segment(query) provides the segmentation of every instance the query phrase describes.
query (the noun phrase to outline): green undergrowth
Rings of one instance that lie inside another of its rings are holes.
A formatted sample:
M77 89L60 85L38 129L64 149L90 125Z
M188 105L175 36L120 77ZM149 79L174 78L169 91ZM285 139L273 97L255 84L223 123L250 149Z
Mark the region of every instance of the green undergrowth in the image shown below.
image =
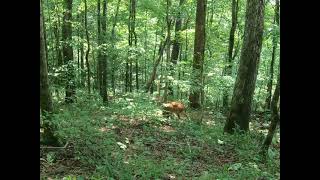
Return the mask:
M108 106L102 104L98 95L85 95L86 93L78 92L77 102L71 105L65 105L55 99L55 111L52 120L56 127L56 134L63 144L68 144L65 149L42 153L42 161L41 176L44 180L49 177L55 179L97 179L184 179L256 179L261 176L267 179L279 179L279 150L276 140L270 149L268 159L263 162L258 154L264 135L255 129L244 135L237 134L233 135L223 134L223 124L225 119L213 111L205 111L202 124L197 123L191 119L183 118L179 120L175 118L166 119L161 116L160 106L150 96L143 93L131 94L113 97Z

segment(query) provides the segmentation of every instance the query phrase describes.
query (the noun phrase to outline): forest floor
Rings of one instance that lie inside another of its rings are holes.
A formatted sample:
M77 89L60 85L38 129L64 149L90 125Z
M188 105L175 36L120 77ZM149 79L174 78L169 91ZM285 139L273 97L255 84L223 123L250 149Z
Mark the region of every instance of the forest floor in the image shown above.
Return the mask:
M56 112L52 120L57 126L57 136L67 143L67 147L56 149L41 149L40 170L42 179L74 179L75 176L79 179L212 179L255 179L263 177L267 179L280 179L280 140L279 133L275 136L266 161L262 161L259 152L261 144L267 132L266 124L261 123L261 119L253 115L249 133L242 135L237 134L233 135L223 134L223 126L226 118L219 112L207 109L202 112L202 123L195 121L193 117L199 116L199 112L186 111L191 119L183 117L179 120L175 117L167 119L161 116L161 107L150 97L143 94L133 94L115 98L111 101L109 106L102 106L98 96L87 97L83 95L79 96L78 101L72 105L65 105L59 102L59 99L54 99Z

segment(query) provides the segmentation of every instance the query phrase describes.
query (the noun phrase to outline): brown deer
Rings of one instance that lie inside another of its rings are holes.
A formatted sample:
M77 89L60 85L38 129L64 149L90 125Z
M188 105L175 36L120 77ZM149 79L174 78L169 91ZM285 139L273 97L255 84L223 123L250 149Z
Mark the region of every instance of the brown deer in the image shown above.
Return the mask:
M177 115L179 120L180 118L180 114L182 114L182 113L187 117L188 117L185 111L185 107L183 103L175 101L171 101L173 102L163 103L162 105L164 112L163 110L163 114L165 117L169 117L172 113Z

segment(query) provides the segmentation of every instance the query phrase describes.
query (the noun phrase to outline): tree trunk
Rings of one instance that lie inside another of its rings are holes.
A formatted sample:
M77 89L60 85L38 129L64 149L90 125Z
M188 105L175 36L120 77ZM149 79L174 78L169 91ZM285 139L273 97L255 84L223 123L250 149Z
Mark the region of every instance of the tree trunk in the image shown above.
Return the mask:
M126 78L127 82L128 80L129 92L132 92L132 87L131 89L132 83L131 85L132 81L132 64L131 60L132 61L131 57L132 45L132 31L131 33L132 29L131 27L132 19L131 21L132 17L132 0L130 0L129 3L129 8L128 6L129 11L128 28L128 42L129 46L128 57L128 61L126 65L127 73L126 71L128 78Z
M46 42L44 36L44 29L43 25L44 25L43 21L42 2L40 1L41 14L40 19L40 107L42 111L47 112L52 112L52 101L50 92L49 88L48 75L47 62L47 58L45 54L46 53L45 50Z
M61 50L60 41L59 28L57 24L54 25L53 33L54 31L55 41L55 49L56 53L57 65L59 67L63 65L63 62Z
M271 104L272 87L273 83L273 73L275 58L276 51L278 43L277 35L275 29L273 31L273 40L272 57L270 67L270 75L267 86L267 97L265 103L265 109L270 110ZM274 25L278 25L276 26L279 27L279 0L276 0L275 14L274 21Z
M168 79L168 70L172 69L167 67L169 66L170 67L170 54L171 40L171 20L169 16L169 8L171 4L171 1L169 0L167 0L166 16L167 26L167 36L169 44L168 42L167 46L166 55L167 56L166 58L165 75L165 87L164 91L163 100L165 102L167 102L168 96L169 80Z
M265 157L271 144L277 125L280 120L280 118L277 105L278 105L279 100L280 96L280 74L279 72L278 76L276 88L274 92L273 97L271 103L271 108L272 112L271 117L271 124L270 124L268 133L266 138L261 149L261 154Z
M108 104L108 100L107 83L107 55L105 51L105 49L103 49L102 54L102 65L101 69L102 77L102 94L103 102L107 104ZM103 12L101 26L102 24L102 42L105 43L107 37L106 36L107 32L106 29L107 11L107 1L105 0L103 0Z
M93 66L94 67L92 71L93 82L92 89L97 90L99 89L98 84L97 77L98 77L97 73L98 73L97 67L98 67L97 63L97 59L95 57L95 53L90 53L92 54Z
M75 99L76 90L75 81L75 74L72 61L73 61L73 48L71 44L72 38L72 0L64 0L64 6L65 10L63 20L62 34L63 46L63 57L65 64L67 64L68 71L67 76L66 94L65 98L65 102L68 103L73 103Z
M166 40L160 43L159 50L158 58L156 60L154 65L153 70L149 79L146 86L146 91L145 91L146 93L150 91L152 85L154 80L155 80L156 75L157 71L157 68L159 64L164 51L164 49L167 43L169 43L168 40L168 38L166 38Z
M144 69L143 73L144 71L144 76L143 81L144 79L144 84L146 83L147 79L147 56L145 52L144 59ZM147 48L147 40L148 36L147 27L147 23L145 23L144 30L144 50L148 49ZM146 15L148 18L148 15L146 11Z
M50 120L50 113L51 113L53 109L52 104L52 99L49 87L48 76L47 62L47 58L45 54L45 50L46 42L44 36L44 29L43 25L44 25L43 19L42 4L40 0L40 109L42 114L45 114ZM44 141L45 142L49 144L55 144L57 143L57 139L54 135L53 131L53 127L48 123L44 122L43 126L44 130L44 135L43 133Z
M118 0L116 10L114 17L114 19L111 32L111 39L112 49L115 50L115 28L117 24L117 20L120 4L121 0ZM112 54L111 63L112 63L111 72L112 70L111 75L111 81L113 93L115 96L115 63L116 55L114 54Z
M227 64L224 70L224 75L229 76L231 76L232 72L232 62L234 46L234 40L236 28L237 23L238 5L238 0L232 0L232 23L229 36L229 44L228 51ZM228 107L229 95L228 97L230 88L228 87L227 86L223 93L223 106L226 111Z
M131 61L129 64L129 92L132 92L133 88L132 86L133 76L133 70L132 72L133 65Z
M91 81L90 79L91 75L90 68L89 59L90 45L89 35L87 25L87 0L84 0L85 6L85 29L86 35L87 47L88 45L85 57L86 61L87 71L87 78L88 92L90 95L91 91Z
M174 76L174 67L177 63L177 62L179 55L181 43L180 42L180 34L182 21L181 12L180 12L182 8L181 9L182 4L183 6L184 0L180 0L179 2L179 6L180 8L178 14L177 18L176 16L175 31L175 37L173 41L173 45L171 57L171 61L172 65L170 69L170 73L173 78ZM171 82L168 88L169 92L169 95L173 96L173 88L171 84Z
M55 45L56 51L56 56L58 67L62 66L64 62L63 61L63 57L61 49L60 36L60 30L59 32L60 24L61 24L60 21L60 16L58 16L57 19L57 23L55 23L53 32L54 32L56 47ZM55 9L57 9L56 4L55 5ZM59 13L57 12L56 12L57 14Z
M158 31L156 29L155 36L156 36L155 39L154 50L153 55L153 59L152 57L153 61L153 64L155 64L155 60L156 54L157 43L158 35L157 36ZM148 92L150 88L150 95L151 93L152 95L154 90L153 86L154 88L153 83L153 79L151 83L152 84L148 84L148 82L147 80L146 87L147 87L146 92ZM153 71L155 70L157 69L153 69ZM150 87L147 86L149 85Z
M43 22L43 35L45 42L49 42L47 40L47 35L46 30L45 21L44 17L42 17L43 19L42 24ZM48 50L46 44L45 46L45 54L47 61L46 60L47 66L47 68L49 68L48 59ZM41 9L42 12L40 13L45 14L43 12L43 8L41 8ZM41 1L41 6L43 4L42 0ZM50 20L50 16L49 14L49 18Z
M132 86L133 76L132 66L132 62L135 62L135 75L136 87L137 91L139 89L138 72L138 59L134 56L136 58L132 59L133 53L133 51L135 52L137 44L137 38L135 30L136 9L136 1L134 0L130 0L129 5L129 16L128 27L129 35L128 39L129 45L129 51L128 56L129 54L130 68L129 78L130 84L129 82L130 87L129 88L130 92L132 92ZM132 46L134 40L135 49L133 50Z
M101 31L101 17L100 8L101 4L100 0L98 0L97 3L97 42L98 46L97 57L97 77L99 93L101 97L103 96L102 83L102 59L101 46L102 42Z
M185 0L180 0L179 4L180 10L176 19L175 28L175 37L173 41L173 45L171 57L171 61L173 64L177 64L177 60L178 60L181 43L180 42L180 34L182 22L181 12L180 12L183 4Z
M202 84L203 72L204 50L205 46L205 30L206 8L206 1L204 0L197 0L196 21L195 34L194 47L194 51L193 68L192 73L193 77L192 82L189 99L190 103L190 107L195 109L197 108L201 108L200 100L200 96L203 86Z
M245 30L245 36L243 42L238 73L235 84L234 89L233 96L231 102L231 108L224 128L224 132L233 133L237 123L237 129L244 131L249 131L249 119L251 110L253 95L255 88L256 80L258 69L259 63L262 44L262 39L264 24L264 0L248 0L247 3L246 15Z
M132 0L132 17L133 15L132 20L132 31L134 40L135 50L137 47L137 36L135 30L136 13L136 0ZM138 58L135 58L135 72L136 78L135 76L136 80L136 89L138 92L139 88L139 73Z
M183 61L187 62L188 60L188 42L189 44L188 35L188 31L187 33L188 25L188 20L186 20L185 25L186 32L185 35L185 45L184 56ZM182 79L184 78L185 74L185 64L183 65L182 74ZM181 91L181 98L183 97L183 93Z
M125 70L125 92L128 92L129 88L129 64L127 59Z
M85 87L85 75L84 60L84 45L83 40L82 41L80 47L80 66L81 72L80 74L81 78L80 77L81 81L81 87ZM83 32L83 30L81 30L81 39L83 39L84 39Z
M78 39L77 44L77 69L78 73L76 74L81 74L79 73L80 65L80 39L79 41L80 36L80 32L79 31L81 30L77 29L77 34L78 38L76 39ZM79 17L77 18L79 21L79 18L80 20L79 15L76 15Z

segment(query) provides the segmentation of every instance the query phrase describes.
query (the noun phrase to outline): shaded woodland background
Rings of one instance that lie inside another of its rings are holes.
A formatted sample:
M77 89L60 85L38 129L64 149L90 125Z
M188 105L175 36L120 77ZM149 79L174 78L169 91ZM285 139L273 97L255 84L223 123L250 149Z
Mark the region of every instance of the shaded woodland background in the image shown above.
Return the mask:
M41 177L71 178L76 176L91 179L173 179L180 178L219 179L280 179L280 137L278 125L280 120L280 0L165 0L161 1L141 0L41 0L40 33L40 68L41 144L40 153ZM179 101L185 105L188 116L184 116L180 119L175 116L162 117L163 109L161 103Z

